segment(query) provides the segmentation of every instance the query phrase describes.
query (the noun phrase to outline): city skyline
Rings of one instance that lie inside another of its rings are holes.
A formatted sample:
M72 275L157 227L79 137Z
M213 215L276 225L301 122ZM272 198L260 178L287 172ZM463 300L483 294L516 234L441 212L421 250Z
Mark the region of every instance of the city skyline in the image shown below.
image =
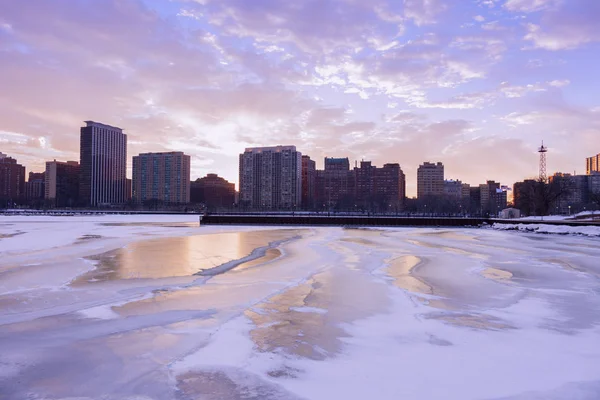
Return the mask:
M594 71L600 48L595 22L600 13L600 3L591 1L485 0L458 2L439 0L374 1L369 3L337 0L291 4L280 2L106 0L102 2L30 0L3 4L0 15L0 56L3 66L0 117L0 151L17 159L30 171L43 172L46 160L77 160L79 125L83 117L122 126L129 137L129 153L184 151L192 157L192 177L214 172L239 185L236 157L247 147L294 144L302 154L309 154L322 170L324 157L347 157L352 161L369 160L379 165L399 162L407 178L407 196L416 195L416 170L423 161L443 162L448 176L474 185L492 179L509 185L537 174L537 147L543 138L549 146L548 171L586 173L583 160L598 153L597 137L600 124L600 104L592 88L600 86L600 79ZM127 157L127 176L131 178L131 157Z

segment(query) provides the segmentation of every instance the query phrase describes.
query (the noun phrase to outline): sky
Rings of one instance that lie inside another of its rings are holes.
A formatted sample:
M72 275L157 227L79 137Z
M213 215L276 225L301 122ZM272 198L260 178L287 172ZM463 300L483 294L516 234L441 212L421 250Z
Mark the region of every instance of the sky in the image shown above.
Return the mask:
M416 195L416 169L423 161L444 162L446 179L458 179L474 185L493 179L507 185L538 174L538 147L543 140L548 147L548 171L585 173L585 158L600 152L600 28L600 0L96 0L0 0L0 151L14 157L30 171L43 171L45 160L79 160L79 129L87 119L123 128L128 135L128 157L144 152L182 151L192 156L192 180L214 171L232 182L238 182L238 156L247 146L294 145L322 168L324 157L350 157L351 163L365 159L378 166L397 161L407 176L407 195Z

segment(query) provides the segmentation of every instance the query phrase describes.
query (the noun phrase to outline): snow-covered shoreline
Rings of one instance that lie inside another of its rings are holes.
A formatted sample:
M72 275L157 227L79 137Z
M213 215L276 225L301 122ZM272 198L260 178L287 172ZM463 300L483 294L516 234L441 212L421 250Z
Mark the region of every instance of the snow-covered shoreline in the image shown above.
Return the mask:
M582 226L560 225L554 225L539 223L541 224L526 224L514 223L510 224L502 223L494 223L491 227L496 230L511 231L516 231L532 233L545 234L574 235L578 235L590 237L600 237L600 226Z

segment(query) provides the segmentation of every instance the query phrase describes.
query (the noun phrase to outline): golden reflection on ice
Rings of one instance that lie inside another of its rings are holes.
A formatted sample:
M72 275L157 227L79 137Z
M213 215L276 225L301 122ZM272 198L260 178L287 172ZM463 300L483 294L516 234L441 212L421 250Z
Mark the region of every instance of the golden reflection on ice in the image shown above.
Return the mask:
M496 268L490 268L487 268L482 271L482 275L486 278L498 281L508 281L512 279L513 275L511 272Z
M389 264L387 271L388 275L394 278L394 283L397 287L416 293L429 294L433 294L433 288L422 280L412 275L414 270L424 263L424 260L418 257L411 255L402 256L392 260Z
M285 353L316 360L321 360L339 352L341 344L340 338L347 336L341 324L364 318L375 313L384 311L389 300L384 292L379 288L380 284L367 280L361 273L344 268L337 268L316 275L304 284L289 289L246 311L245 315L252 320L257 327L251 331L251 338L259 349L266 352L281 351ZM362 300L356 302L357 297Z
M213 268L228 262L242 258L248 255L256 248L267 246L271 242L291 238L297 234L298 230L274 230L270 231L258 231L236 232L156 239L132 243L122 248L90 258L98 262L97 268L76 280L74 285L99 281L142 278L147 279L152 279L183 276L190 276L204 269ZM279 255L278 251L267 251L266 258L273 259ZM250 261L245 267L256 265L265 259Z

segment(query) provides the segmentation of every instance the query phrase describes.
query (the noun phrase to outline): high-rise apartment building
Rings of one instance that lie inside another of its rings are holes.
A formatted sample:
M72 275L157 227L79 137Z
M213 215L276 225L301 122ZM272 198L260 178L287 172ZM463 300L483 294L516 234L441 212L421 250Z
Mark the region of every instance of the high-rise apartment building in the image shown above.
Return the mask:
M399 211L404 207L405 193L406 187L405 176L399 164L395 163L389 163L380 168L373 166L370 161L361 161L360 167L354 167L354 203L358 209L383 212Z
M596 155L588 158L586 158L586 175L590 175L594 173L599 173L600 175L600 154Z
M133 201L138 204L143 204L147 202L157 202L161 204L185 204L190 202L190 156L186 155L182 152L165 152L161 153L144 153L137 156L133 157L132 194Z
M30 202L34 202L36 201L41 202L45 197L45 172L37 173L33 172L29 172L28 176L28 180L25 185L25 195L26 199Z
M24 199L25 191L25 167L17 163L17 160L10 157L0 152L0 208L5 207L11 207L20 202Z
M324 160L324 170L318 170L316 174L316 193L315 195L317 208L326 209L348 209L352 207L354 203L354 182L355 184L354 171L350 170L349 158L326 158Z
M381 168L373 168L373 192L378 204L378 211L390 212L402 210L404 206L406 187L405 176L399 164L395 163L387 163Z
M422 198L428 196L436 196L444 194L444 165L440 162L434 163L426 162L419 166L417 173L417 197Z
M199 178L195 181L191 182L190 191L190 202L196 204L203 204L210 210L222 208L229 209L234 206L236 193L235 188L235 184L229 182L216 174L209 173L204 178Z
M306 155L302 155L302 198L301 200L302 208L306 210L314 208L315 204L315 197L316 171L316 165L315 161L310 159L310 157Z
M246 148L244 153L240 154L239 161L240 207L247 208L272 210L283 209L294 209L301 206L302 190L302 154L296 150L296 146L276 146L272 147L264 147Z
M359 167L354 167L354 177L355 181L354 190L354 201L358 208L363 209L371 209L374 201L374 172L376 168L372 165L371 161L366 161L362 160Z
M72 207L78 205L80 170L80 166L78 162L74 161L61 162L56 160L46 162L46 169L44 175L45 182L44 185L45 198L53 207Z
M102 206L118 205L126 203L126 170L127 148L127 137L120 128L91 121L86 121L86 126L80 129L80 166L81 170L80 181L80 196L79 200L82 205L95 207Z

